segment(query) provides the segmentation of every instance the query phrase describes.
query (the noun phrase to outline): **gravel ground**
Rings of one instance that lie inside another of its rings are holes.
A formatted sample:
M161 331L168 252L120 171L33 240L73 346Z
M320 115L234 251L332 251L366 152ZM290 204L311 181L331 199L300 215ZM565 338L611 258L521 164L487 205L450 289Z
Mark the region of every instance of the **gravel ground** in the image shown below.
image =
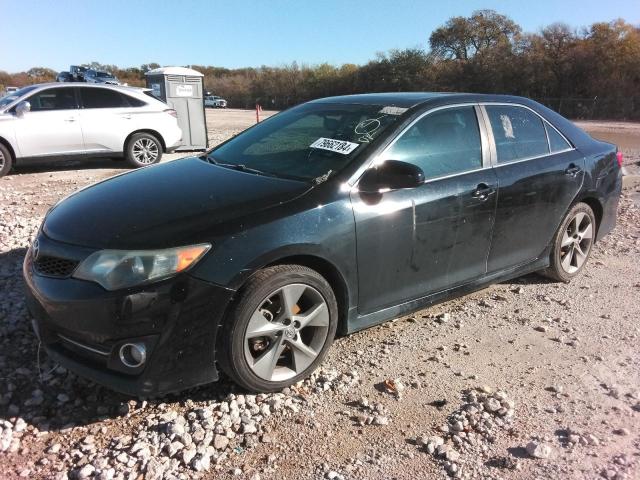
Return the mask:
M321 370L309 380L275 395L245 395L227 381L159 399L133 400L88 382L50 362L38 347L24 303L20 270L26 248L47 209L73 190L123 171L123 164L109 160L22 169L0 180L0 455L0 478L112 479L234 478L245 479L393 479L444 478L527 479L640 478L640 363L638 313L640 309L640 192L637 182L626 182L616 230L597 246L583 274L568 285L553 283L534 275L497 285L338 340ZM596 137L617 141L624 153L626 171L637 174L640 163L640 124L581 123ZM213 145L254 123L253 111L207 111L210 137ZM167 161L185 154L166 156Z

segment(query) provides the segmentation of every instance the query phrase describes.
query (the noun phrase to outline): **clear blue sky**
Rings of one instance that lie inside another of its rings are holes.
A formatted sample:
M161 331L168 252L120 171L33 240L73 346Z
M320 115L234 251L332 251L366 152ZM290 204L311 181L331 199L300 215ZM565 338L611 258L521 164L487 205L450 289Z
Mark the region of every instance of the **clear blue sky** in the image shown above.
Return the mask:
M15 72L37 65L65 71L70 64L94 61L126 67L155 62L165 65L205 64L232 68L241 66L280 65L294 61L309 64L326 63L364 63L377 53L395 48L426 47L430 32L452 16L467 16L475 9L490 8L511 17L526 31L535 31L548 24L561 21L577 28L599 21L609 21L619 17L636 25L640 23L640 0L530 0L526 1L472 0L419 1L415 0L267 0L263 1L117 0L0 0L0 69Z

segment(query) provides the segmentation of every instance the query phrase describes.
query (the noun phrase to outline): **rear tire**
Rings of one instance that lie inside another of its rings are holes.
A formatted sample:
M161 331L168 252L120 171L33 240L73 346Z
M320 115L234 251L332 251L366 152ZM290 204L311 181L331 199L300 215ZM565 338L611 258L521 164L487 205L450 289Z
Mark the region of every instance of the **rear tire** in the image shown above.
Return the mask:
M142 167L158 163L161 160L163 151L162 144L154 135L145 132L135 134L128 140L125 150L125 156L130 165L136 168Z
M2 177L9 173L13 165L13 158L8 148L0 142L0 177Z
M581 272L589 259L595 238L597 225L593 210L586 203L578 203L569 210L554 237L552 249L550 255L550 266L541 272L545 276L554 280L567 283Z
M338 315L337 301L329 283L317 272L301 265L279 265L259 271L246 283L226 318L218 342L218 358L221 368L239 385L250 392L274 392L296 383L311 374L324 359L333 341L336 331Z

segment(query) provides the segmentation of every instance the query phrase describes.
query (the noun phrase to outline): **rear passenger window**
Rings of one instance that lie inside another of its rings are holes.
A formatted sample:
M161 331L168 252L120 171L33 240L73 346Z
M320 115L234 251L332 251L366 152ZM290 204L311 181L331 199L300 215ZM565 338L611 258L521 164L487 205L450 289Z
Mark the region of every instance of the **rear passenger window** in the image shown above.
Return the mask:
M477 169L482 167L482 153L480 135L474 107L463 107L447 108L427 115L414 124L400 137L396 141L385 154L385 158L413 163L423 169L426 178L433 178Z
M498 163L503 163L545 155L549 153L549 147L543 122L539 116L525 108L512 106L494 106L488 105L486 109L491 125L496 145Z
M84 108L111 108L128 107L130 106L123 95L114 90L99 88L80 88L82 103Z
M564 137L557 132L553 127L545 123L545 126L549 140L549 145L552 153L564 151L572 148L570 144L566 141Z

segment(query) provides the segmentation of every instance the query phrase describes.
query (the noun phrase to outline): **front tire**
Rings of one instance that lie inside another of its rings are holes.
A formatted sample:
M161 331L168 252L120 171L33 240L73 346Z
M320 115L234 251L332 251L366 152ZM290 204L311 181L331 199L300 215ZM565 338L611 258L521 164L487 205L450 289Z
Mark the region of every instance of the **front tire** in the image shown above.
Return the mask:
M237 384L251 392L271 392L278 391L308 377L324 359L333 341L336 331L338 315L337 301L329 283L317 272L301 265L279 265L259 271L247 282L226 318L218 344L220 366Z
M125 157L129 164L136 168L142 167L158 163L161 160L163 151L161 142L153 135L148 133L136 133L128 140L125 150Z
M541 273L546 276L555 280L567 283L581 272L590 256L596 233L596 221L594 213L590 206L584 203L577 203L568 212L554 237L553 245L550 257L550 266Z
M7 147L0 142L0 177L2 177L9 173L12 167L13 163L13 159L11 153Z

